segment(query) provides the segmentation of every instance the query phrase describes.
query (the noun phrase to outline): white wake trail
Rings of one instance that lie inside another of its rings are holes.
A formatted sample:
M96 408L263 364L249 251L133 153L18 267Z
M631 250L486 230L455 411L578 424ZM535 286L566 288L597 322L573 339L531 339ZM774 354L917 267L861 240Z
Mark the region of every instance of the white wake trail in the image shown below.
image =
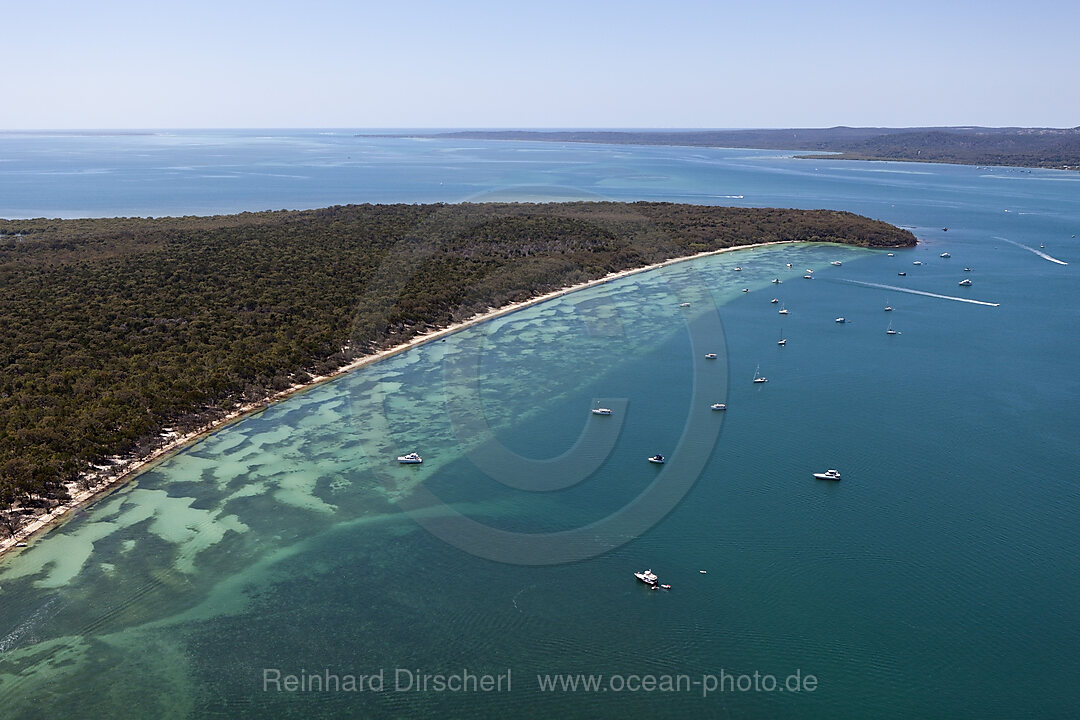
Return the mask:
M1001 303L996 303L928 292L890 285L853 280L840 280L838 281L869 287L885 289L892 291L954 301L993 307L999 307Z
M1001 240L1031 252L1038 256L1051 262L1063 265L1068 265L1067 262L1057 259L1039 250L1004 237L994 236L995 239Z

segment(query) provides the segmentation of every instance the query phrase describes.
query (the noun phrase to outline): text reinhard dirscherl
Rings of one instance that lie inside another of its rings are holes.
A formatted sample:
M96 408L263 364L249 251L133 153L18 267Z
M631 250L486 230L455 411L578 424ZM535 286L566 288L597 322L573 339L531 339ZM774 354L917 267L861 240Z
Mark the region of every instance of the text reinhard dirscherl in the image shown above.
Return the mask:
M427 673L417 669L394 668L390 673L385 668L369 674L338 674L326 669L321 672L309 672L302 669L297 672L287 674L276 668L264 668L262 676L262 691L306 693L365 692L445 692L464 693L511 692L511 669L502 674L476 673L464 668L460 672L438 673Z
M430 673L417 669L396 668L392 670L382 669L366 674L339 674L328 669L318 672L303 670L287 673L278 668L263 668L262 673L262 692L315 693L350 693L417 692L486 693L512 692L512 673L510 667L503 673L483 673L463 669L459 671ZM542 693L574 693L613 692L617 693L690 692L706 697L714 693L736 692L783 693L814 693L818 688L818 677L798 669L785 677L757 672L737 674L721 669L719 673L707 673L699 675L677 674L553 674L536 676L536 688Z

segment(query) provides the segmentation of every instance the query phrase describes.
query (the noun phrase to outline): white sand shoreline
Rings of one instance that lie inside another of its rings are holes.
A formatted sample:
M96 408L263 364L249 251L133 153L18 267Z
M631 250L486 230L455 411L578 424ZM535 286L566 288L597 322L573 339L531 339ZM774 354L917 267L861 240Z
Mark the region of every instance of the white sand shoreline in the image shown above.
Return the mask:
M611 273L604 277L570 286L525 300L494 308L465 320L429 333L418 335L404 343L370 355L363 356L327 375L312 377L308 382L292 386L258 402L236 406L223 417L204 428L175 437L167 443L144 456L118 462L112 471L89 489L79 491L73 484L70 499L19 529L14 536L0 540L0 556L17 547L21 547L30 538L46 531L68 516L71 511L118 488L158 462L203 438L242 418L298 393L365 366L442 338L478 324L580 290L622 278L674 264L723 253L772 245L801 243L805 241L774 241L731 247L675 258L650 265Z

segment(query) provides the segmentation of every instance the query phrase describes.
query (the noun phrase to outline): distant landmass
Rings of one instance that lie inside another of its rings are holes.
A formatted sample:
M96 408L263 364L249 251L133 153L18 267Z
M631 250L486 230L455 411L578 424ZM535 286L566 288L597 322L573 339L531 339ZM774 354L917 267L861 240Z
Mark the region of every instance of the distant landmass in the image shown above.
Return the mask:
M834 159L907 161L1080 170L1080 127L1068 129L1044 128L933 127L913 128L857 128L840 126L831 128L647 131L536 131L514 130L450 132L407 136L415 137L650 145L669 145L789 150L807 153L798 157L821 157L812 153L834 153L827 156Z

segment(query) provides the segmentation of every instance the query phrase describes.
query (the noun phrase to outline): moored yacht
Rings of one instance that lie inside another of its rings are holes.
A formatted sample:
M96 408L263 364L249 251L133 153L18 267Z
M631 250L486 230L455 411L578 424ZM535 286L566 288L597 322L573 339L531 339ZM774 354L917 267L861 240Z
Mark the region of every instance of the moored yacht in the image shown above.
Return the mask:
M711 410L716 411L726 411L726 404L722 403L715 403L710 406Z
M964 279L959 282L958 285L961 286L967 287L972 285L972 281L969 279Z
M715 359L717 358L717 354L715 353L706 353L705 356L706 359Z
M659 453L655 455L648 458L649 462L657 464L661 464L665 463L666 459L663 455Z
M634 576L641 581L649 585L655 585L658 580L658 576L649 569L634 573Z
M817 479L828 480L840 480L841 476L839 471L835 469L830 469L823 473L813 473L813 477Z
M591 409L591 414L598 415L607 416L612 415L612 410L608 408L599 407Z
M423 462L422 458L415 451L406 455L397 457L397 462L404 464L419 464Z
M758 365L755 371L753 382L759 384L768 382L766 378L760 374L760 365Z

